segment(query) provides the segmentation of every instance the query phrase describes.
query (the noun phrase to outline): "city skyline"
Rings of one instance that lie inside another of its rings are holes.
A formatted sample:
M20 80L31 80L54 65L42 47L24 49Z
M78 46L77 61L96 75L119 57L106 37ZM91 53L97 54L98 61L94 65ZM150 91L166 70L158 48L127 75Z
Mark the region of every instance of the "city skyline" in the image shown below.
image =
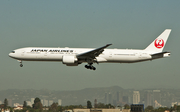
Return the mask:
M114 87L98 88L89 88L77 91L59 91L31 90L14 90L4 91L0 91L1 98L0 101L1 103L5 102L3 98L6 98L11 102L10 105L19 105L26 101L28 105L32 105L34 102L35 98L40 98L41 102L44 106L48 106L52 104L53 103L57 103L64 106L67 105L86 105L86 101L91 101L93 106L93 102L96 100L97 103L111 104L114 106L122 106L126 104L130 105L133 104L144 104L145 107L149 106L153 106L155 108L168 106L167 107L173 106L175 104L180 104L180 99L179 90L175 89L158 89L160 90L154 89L150 90L144 89L146 90L141 90L123 89L119 87L115 86ZM136 97L135 100L137 100L138 101L134 101L134 95ZM135 93L136 95L133 94Z

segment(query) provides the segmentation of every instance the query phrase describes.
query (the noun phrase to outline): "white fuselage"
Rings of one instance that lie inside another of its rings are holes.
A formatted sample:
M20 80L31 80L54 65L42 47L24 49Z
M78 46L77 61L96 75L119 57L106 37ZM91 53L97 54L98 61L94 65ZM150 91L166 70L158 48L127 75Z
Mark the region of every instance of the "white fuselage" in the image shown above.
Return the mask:
M29 48L25 48L17 49L10 53L9 56L15 59L23 61L62 61L64 55L65 56L75 56L84 52L86 52L94 49L92 48L45 48L31 47L27 47ZM152 56L150 54L154 53L153 52L142 50L121 49L104 49L104 50L96 59L98 63L106 62L115 63L130 63L144 61L148 60L152 60ZM80 60L76 60L81 62L85 62L87 61Z

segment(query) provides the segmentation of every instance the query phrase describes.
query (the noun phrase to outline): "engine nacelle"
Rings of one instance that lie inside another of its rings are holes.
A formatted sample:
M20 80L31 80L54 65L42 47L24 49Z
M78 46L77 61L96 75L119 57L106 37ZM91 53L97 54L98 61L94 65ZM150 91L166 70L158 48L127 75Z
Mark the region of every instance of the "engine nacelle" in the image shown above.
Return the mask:
M68 56L64 55L66 56L63 56L62 60L63 64L70 65L77 64L75 63L79 60L74 56L66 55Z

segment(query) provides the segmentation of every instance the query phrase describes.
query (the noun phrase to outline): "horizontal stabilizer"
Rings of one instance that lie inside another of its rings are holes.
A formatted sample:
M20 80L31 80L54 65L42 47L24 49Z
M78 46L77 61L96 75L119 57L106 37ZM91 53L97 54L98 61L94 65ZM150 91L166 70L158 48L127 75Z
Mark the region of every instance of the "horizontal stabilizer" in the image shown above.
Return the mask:
M152 59L156 59L165 57L169 57L170 56L170 52L165 51L165 52L158 53L150 55L152 56Z

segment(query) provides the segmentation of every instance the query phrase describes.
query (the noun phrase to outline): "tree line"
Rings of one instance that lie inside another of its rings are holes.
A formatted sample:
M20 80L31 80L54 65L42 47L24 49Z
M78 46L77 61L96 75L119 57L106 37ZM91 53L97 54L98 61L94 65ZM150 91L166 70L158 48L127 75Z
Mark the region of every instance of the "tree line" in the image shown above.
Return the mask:
M100 108L107 109L111 108L112 109L116 107L110 104L99 103L93 105L95 106L93 107L90 101L87 101L87 105L86 106L78 105L61 106L57 105L59 104L54 102L52 105L51 105L47 107L43 107L43 106L40 99L39 98L35 98L34 103L33 105L32 103L32 107L27 105L27 103L25 100L23 104L23 109L21 110L14 110L12 107L8 106L8 101L9 100L5 99L3 104L0 105L0 109L2 110L3 109L9 109L10 111L11 112L26 112L28 110L30 112L61 112L65 110L81 109L85 109ZM175 112L180 112L180 105L174 105L174 106L169 108L167 107L163 107L155 108L152 106L147 106L144 110L144 112L163 112L167 110L171 112L177 111ZM118 106L119 108L130 109L130 105L126 104L123 106Z
M75 105L63 106L59 106L57 102L56 104L55 102L51 105L47 107L45 106L44 108L43 106L40 99L39 98L35 98L34 103L33 102L32 107L26 104L28 103L25 101L23 103L23 109L21 110L14 110L14 108L9 106L8 105L8 101L9 100L5 99L3 104L0 105L0 110L4 109L5 110L7 109L11 111L9 112L27 112L25 111L32 112L63 112L61 111L72 109L70 110L77 108L83 109L84 107L81 105Z

